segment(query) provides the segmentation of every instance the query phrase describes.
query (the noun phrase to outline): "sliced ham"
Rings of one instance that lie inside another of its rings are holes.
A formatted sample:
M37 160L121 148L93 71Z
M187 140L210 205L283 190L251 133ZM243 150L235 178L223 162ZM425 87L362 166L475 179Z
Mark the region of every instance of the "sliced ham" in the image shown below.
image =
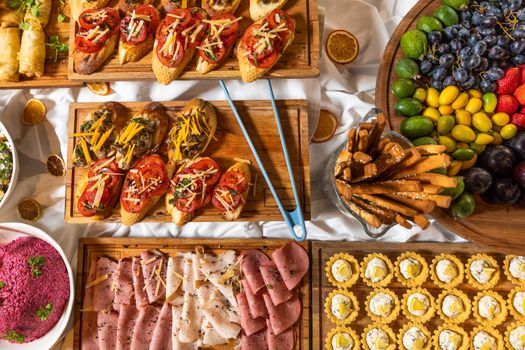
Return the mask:
M183 289L184 293L183 302L179 323L179 329L178 340L182 343L192 343L198 341L200 336L200 331L203 318L203 315L201 311L194 282L194 275L192 254L186 254L184 258L184 274Z
M269 262L260 266L260 271L266 286L267 291L272 300L274 305L278 305L291 299L293 295L288 289L283 280L279 271L276 266L273 262Z
M171 302L175 298L176 292L180 290L182 285L183 269L184 263L184 259L182 255L179 255L174 257L170 257L168 260L167 270L166 285L166 301Z
M133 350L141 350L148 349L150 345L152 338L154 329L158 319L159 311L157 307L148 305L139 309L139 313L136 322L133 333L133 337L130 349Z
M267 312L263 297L261 293L257 294L253 293L249 284L246 279L242 279L241 281L244 291L248 304L250 313L253 319L266 316Z
M293 290L298 285L309 270L309 259L306 250L301 246L295 242L290 242L275 250L272 255L272 258L276 265L285 283L289 290Z
M166 293L165 285L167 269L167 257L162 253L156 250L144 251L141 254L141 261L143 276L149 303L153 304L157 302L163 302L165 299L165 291Z
M202 312L206 318L212 325L220 336L226 339L236 339L241 330L241 328L239 324L230 321L230 317L228 311L228 307L223 303L215 299L213 299L206 302L201 306Z
M229 279L222 278L231 269L234 269L237 257L236 252L232 250L222 252L218 255L205 254L199 261L199 269L206 278L208 280L224 295L232 306L236 306L236 302L232 286Z
M131 305L121 304L119 312L119 316L117 324L117 343L116 350L128 350L130 349L133 337L133 332L138 314L138 310L136 309L135 305Z
M258 250L249 250L242 253L242 261L241 265L242 271L245 277L250 285L251 289L254 294L258 294L261 289L264 288L265 284L263 279L259 270L259 265L268 263L270 260L266 254Z
M269 319L266 320L267 326L267 332L268 350L293 350L295 343L295 332L293 327L292 327L278 335L276 335L273 333L271 325Z
M93 287L85 289L85 292L82 309L84 311L93 311L93 295L94 289ZM90 268L87 280L87 284L88 283L95 281L97 277L97 261L93 259L90 264Z
M301 310L301 302L295 294L293 295L292 299L277 306L274 305L269 295L266 292L263 296L266 306L268 310L270 321L274 335L278 335L280 334L295 324L298 320L300 316Z
M125 304L128 305L134 302L133 275L132 268L132 261L129 259L121 259L118 263L117 267L116 274L113 279L114 291L115 294L113 302L113 309L117 311L120 310L121 305Z
M241 350L268 350L267 335L266 328L250 336L243 334L241 340Z
M98 312L82 312L81 315L82 319L81 350L99 350L98 337L98 328L97 324Z
M116 336L117 332L118 316L119 316L117 312L113 311L108 312L104 311L100 311L97 318L98 336L99 350L115 350L116 348L117 337Z
M93 311L99 311L107 309L112 307L114 298L113 285L113 277L116 273L117 263L107 258L103 257L97 260L97 265L96 280L104 281L93 286Z
M172 322L172 312L170 304L165 303L162 308L157 322L154 330L149 350L172 350L172 340L171 336Z
M138 257L134 257L132 260L133 285L134 286L135 302L138 308L140 307L148 305L148 298L144 286L144 279L142 271L141 263L141 259Z
M236 294L238 307L240 315L241 322L241 326L245 334L249 336L256 333L260 331L266 327L266 322L264 318L260 317L255 319L251 316L245 291Z

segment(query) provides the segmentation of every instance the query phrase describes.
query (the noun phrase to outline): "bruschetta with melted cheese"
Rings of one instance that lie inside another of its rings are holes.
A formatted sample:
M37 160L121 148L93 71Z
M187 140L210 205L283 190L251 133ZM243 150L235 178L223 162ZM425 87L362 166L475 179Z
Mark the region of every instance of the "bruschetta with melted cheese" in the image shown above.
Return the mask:
M199 157L181 166L171 181L171 185L166 196L166 212L172 216L172 220L177 226L181 226L190 221L195 217L198 210L210 203L214 186L218 182L221 175L219 165L212 159L207 157L203 158Z
M293 40L295 35L295 22L292 17L282 10L275 10L266 17L256 22L246 29L237 47L237 56L242 80L246 82L251 82L261 78L277 63Z
M125 178L120 198L121 210L120 209L122 223L128 226L139 222L152 210L169 187L170 181L170 172L162 158L157 154L152 154L142 158L130 169Z
M208 16L213 16L221 14L233 14L237 9L241 1L242 0L201 0L201 7L210 15Z
M198 53L196 70L201 73L205 74L217 68L223 61L229 57L236 41L239 27L239 21L243 18L241 17L237 18L230 14L219 14L212 17L208 22L208 32L201 45L197 47Z
M207 24L203 22L207 17L206 12L200 8L196 8L184 9L180 8L169 12L160 24L156 34L152 60L152 68L158 82L164 85L170 84L173 80L177 79L184 69L194 56L197 47L205 37L207 28Z
M284 6L287 0L250 0L250 5L249 9L251 18L254 22L257 21L271 13L272 11L280 9Z
M249 185L251 178L251 172L249 164L246 162L237 162L226 171L222 176L218 184L213 191L212 202L213 206L221 212L222 217L226 220L233 221L239 218L241 213L245 206L249 191Z
M80 214L85 217L89 217L97 221L103 220L109 216L113 210L118 200L124 177L124 175L118 167L114 157L97 160L81 179L78 186L78 190L76 194L77 202L77 209Z
M159 22L159 13L156 8L150 5L139 5L131 10L122 20L120 26L120 34L118 54L120 64L124 64L128 62L137 62L152 50L154 42L154 34Z
M79 133L74 134L76 141L73 153L73 166L78 167L82 167L90 165L100 159L109 157L112 151L112 145L121 129L125 126L129 119L129 110L123 105L117 102L106 102L93 111L88 114L80 126Z
M115 9L107 7L99 10L86 10L78 16L79 28L75 36L75 45L73 53L74 69L77 73L84 74L90 74L94 72L103 65L106 60L111 56L115 49L118 41L119 33L120 17L118 13Z
M159 103L154 102L149 104L141 111L135 114L126 126L119 134L113 145L116 152L116 158L119 168L125 170L129 169L136 159L140 158L147 154L156 152L162 144L166 136L168 127L168 117L163 106Z

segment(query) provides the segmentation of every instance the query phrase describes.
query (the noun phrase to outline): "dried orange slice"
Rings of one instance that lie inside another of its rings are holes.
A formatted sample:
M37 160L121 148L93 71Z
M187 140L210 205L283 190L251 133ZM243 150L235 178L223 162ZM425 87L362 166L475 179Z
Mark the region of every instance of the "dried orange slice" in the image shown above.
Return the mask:
M43 122L46 116L47 110L46 106L40 99L33 99L28 100L25 106L24 111L22 117L22 123L26 125L37 125Z
M341 64L348 64L354 61L357 57L359 53L359 44L357 38L351 33L345 30L333 30L329 35L326 42L326 51L328 56L334 63Z
M94 93L100 95L108 95L111 91L109 82L88 82L87 85L88 89Z
M46 164L47 168L47 170L51 175L56 176L64 176L65 174L65 167L64 162L61 157L55 154L53 154L48 157Z
M18 204L18 209L19 213L22 218L23 219L31 221L35 221L40 217L41 213L41 207L39 203L33 199L31 198L26 198L21 200Z
M338 125L336 117L330 112L325 110L321 110L320 113L318 122L313 136L311 141L318 143L324 142L332 138Z

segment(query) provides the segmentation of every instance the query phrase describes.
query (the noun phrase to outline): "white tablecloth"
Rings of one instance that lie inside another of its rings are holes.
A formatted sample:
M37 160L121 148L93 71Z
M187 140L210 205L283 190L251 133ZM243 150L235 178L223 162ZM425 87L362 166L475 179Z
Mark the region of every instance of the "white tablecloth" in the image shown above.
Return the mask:
M67 153L68 111L70 102L121 101L164 101L177 99L186 100L197 96L209 100L225 99L216 81L189 82L181 81L166 87L152 82L119 82L110 84L114 93L108 96L96 96L86 88L66 89L41 89L0 91L0 105L1 119L15 139L21 167L17 190L0 213L0 222L21 221L16 208L20 199L27 197L35 198L44 208L42 217L34 224L49 233L60 243L75 267L77 241L79 237L101 235L119 237L129 236L218 237L226 238L235 237L257 238L262 236L290 238L285 224L280 222L206 224L200 223L189 223L180 229L170 224L139 224L129 228L114 224L69 225L64 223L65 178L52 176L46 172L45 161L50 154L57 153L65 157ZM324 39L331 29L343 28L355 33L362 47L357 61L345 68L337 67L323 56L321 60L321 75L320 79L298 80L274 80L273 85L277 99L296 98L308 98L310 109L310 131L314 130L320 106L331 111L339 117L339 127L334 138L327 142L310 146L310 159L312 191L312 221L307 223L308 238L324 240L365 240L367 237L358 222L341 216L337 210L326 198L319 185L324 171L327 158L344 139L346 130L357 123L374 104L374 92L377 69L389 37L402 17L416 1L398 0L319 0L320 17ZM390 231L382 240L393 241L423 240L434 241L455 241L461 239L434 224L424 233L417 229L407 230L398 227ZM47 121L35 127L22 125L20 119L25 103L30 98L41 98L48 107ZM264 99L266 87L263 81L247 85L230 80L227 84L234 99Z

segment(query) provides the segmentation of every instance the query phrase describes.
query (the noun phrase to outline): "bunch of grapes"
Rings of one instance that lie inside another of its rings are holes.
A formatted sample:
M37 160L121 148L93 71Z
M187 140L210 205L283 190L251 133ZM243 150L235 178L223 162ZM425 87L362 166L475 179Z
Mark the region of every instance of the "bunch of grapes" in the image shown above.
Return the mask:
M464 89L476 88L486 92L494 92L497 86L496 81L503 77L505 70L513 66L525 64L525 10L523 0L500 0L498 1L473 1L466 10L459 12L460 23L447 27L442 31L433 31L428 33L429 51L420 62L420 71L431 78L431 85L439 90L449 86L457 85Z

